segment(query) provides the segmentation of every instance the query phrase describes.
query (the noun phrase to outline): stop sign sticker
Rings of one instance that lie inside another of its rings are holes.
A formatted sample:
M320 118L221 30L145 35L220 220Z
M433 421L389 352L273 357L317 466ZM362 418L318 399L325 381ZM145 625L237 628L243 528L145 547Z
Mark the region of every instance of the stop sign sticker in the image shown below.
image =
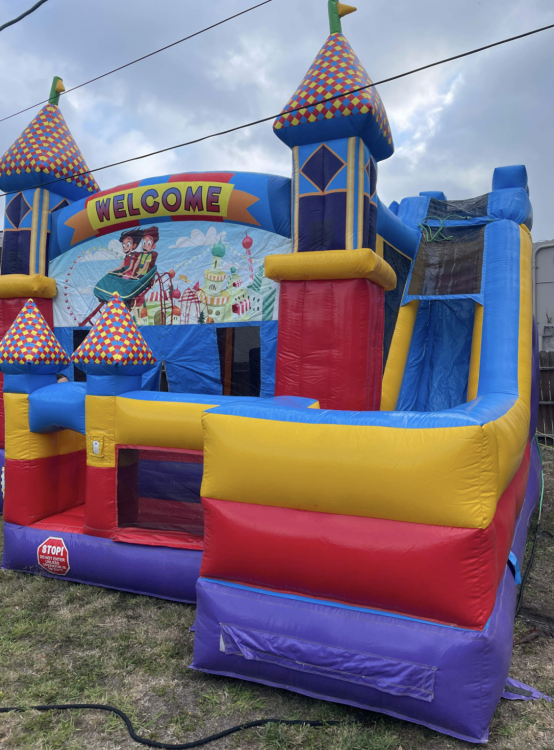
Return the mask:
M46 541L39 545L37 552L37 557L39 565L51 574L60 575L66 575L70 568L68 551L63 539L50 537Z

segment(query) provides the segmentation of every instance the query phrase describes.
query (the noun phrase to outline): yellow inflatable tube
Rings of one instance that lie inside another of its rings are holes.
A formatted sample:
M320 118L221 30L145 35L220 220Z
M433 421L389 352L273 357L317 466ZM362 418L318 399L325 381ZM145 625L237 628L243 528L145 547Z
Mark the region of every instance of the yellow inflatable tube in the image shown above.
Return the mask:
M521 228L520 233L519 276L518 397L505 395L506 411L502 416L484 424L471 424L471 411L503 398L502 394L480 395L468 406L464 426L433 427L428 429L354 424L324 424L247 417L213 411L203 415L205 462L202 495L209 498L428 524L470 528L486 528L494 516L497 502L520 464L528 439L530 413L532 324L531 243L527 229Z

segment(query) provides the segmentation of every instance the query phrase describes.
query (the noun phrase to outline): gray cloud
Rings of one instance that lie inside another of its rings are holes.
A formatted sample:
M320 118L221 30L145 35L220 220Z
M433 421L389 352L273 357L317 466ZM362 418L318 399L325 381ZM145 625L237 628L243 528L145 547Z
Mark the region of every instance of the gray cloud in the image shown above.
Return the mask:
M275 0L271 4L61 99L63 113L91 168L190 139L278 112L294 91L327 36L326 0ZM495 166L524 162L528 168L535 215L534 239L554 238L554 219L550 204L550 183L554 168L554 152L550 144L554 110L551 53L554 35L554 30L379 87L391 121L397 154L380 165L379 192L385 202L430 189L442 190L452 199L487 193ZM4 65L0 68L0 110L4 115L47 97L52 76L62 75L67 88L250 6L248 0L213 0L209 4L163 0L55 0L1 35ZM432 61L554 21L554 8L549 0L421 0L418 4L410 0L358 0L359 12L343 20L344 31L374 81ZM275 137L269 124L96 174L101 187L172 171L234 169L290 174L290 151ZM0 124L0 149L7 149L34 114L30 112ZM21 11L20 0L0 1L0 18L11 18Z

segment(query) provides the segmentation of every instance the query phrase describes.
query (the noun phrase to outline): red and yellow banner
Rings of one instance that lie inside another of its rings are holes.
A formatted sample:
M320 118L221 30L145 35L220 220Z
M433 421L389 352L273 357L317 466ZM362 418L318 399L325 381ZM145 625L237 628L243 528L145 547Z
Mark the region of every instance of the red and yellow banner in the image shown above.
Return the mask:
M109 192L105 191L87 200L85 208L67 220L66 224L75 230L71 244L76 244L92 236L96 236L117 230L118 226L127 227L137 224L142 220L211 220L218 221L227 220L259 226L259 222L249 213L249 207L260 199L256 196L237 189L231 183L212 181L182 181L131 187L121 187Z

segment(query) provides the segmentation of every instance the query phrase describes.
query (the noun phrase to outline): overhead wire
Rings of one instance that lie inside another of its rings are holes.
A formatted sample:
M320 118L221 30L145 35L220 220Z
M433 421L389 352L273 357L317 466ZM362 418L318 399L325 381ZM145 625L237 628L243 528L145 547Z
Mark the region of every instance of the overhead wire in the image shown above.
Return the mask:
M24 19L26 17L31 14L48 1L49 0L38 0L33 6L15 18L1 25L0 26L0 32Z
M180 44L228 22L246 14L273 1L271 0L265 0L259 3L189 35L146 54L131 61L65 90L60 95L65 96L74 91L122 70ZM26 112L50 101L46 99L32 105L0 119L0 123ZM48 0L41 0L42 3Z
M404 78L419 72L499 46L543 32L554 28L554 23L545 26L446 58L410 70L375 82L328 97L315 104L321 104L343 98L370 88ZM71 175L72 179L101 171L107 169L147 158L205 141L252 127L275 119L281 115L282 111L275 114L190 140L144 154L132 157ZM69 178L58 178L53 180L39 183L26 189L32 189L64 181ZM304 105L295 108L286 110L287 114L309 109L312 105ZM0 193L0 198L21 192L18 190Z

